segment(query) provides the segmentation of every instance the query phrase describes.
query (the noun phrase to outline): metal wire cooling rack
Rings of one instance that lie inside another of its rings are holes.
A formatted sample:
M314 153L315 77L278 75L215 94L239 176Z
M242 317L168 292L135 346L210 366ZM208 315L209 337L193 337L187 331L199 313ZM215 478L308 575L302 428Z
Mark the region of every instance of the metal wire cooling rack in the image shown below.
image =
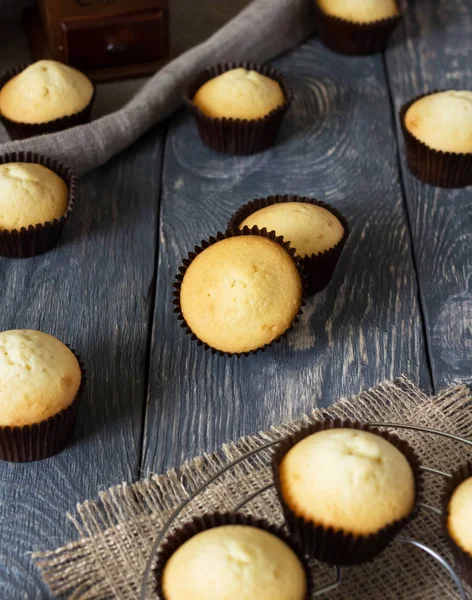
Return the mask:
M140 600L147 600L148 587L157 555L160 547L170 529L183 510L205 490L225 473L237 465L265 450L272 448L283 440L279 439L263 445L254 450L246 453L222 468L189 496L172 514L160 532L152 548L144 573L140 596ZM460 600L466 600L465 592L461 578L455 570L446 559L432 548L413 538L401 536L397 536L393 541L397 543L408 544L426 553L438 562L441 567L445 569L456 585ZM411 431L440 436L472 447L472 441L453 434L419 426L390 423L369 422L365 424L375 427L410 430ZM342 583L342 572L341 567L335 565L333 581L317 589L313 593L312 598L318 598L338 588ZM261 494L275 486L271 483L250 494L231 510L237 512ZM449 479L453 476L449 473L425 466L421 466L422 471ZM420 503L420 508L441 517L443 512L438 508L424 503Z

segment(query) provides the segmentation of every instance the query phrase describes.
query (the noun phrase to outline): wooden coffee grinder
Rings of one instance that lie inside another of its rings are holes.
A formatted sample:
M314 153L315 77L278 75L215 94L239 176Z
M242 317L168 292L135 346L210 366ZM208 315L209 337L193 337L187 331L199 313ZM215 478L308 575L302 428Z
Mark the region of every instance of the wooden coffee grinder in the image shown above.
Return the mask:
M110 80L149 75L156 71L168 59L169 49L169 29L167 0L37 0L37 6L25 12L24 24L35 60L46 58L57 60L70 65L84 72L96 81Z

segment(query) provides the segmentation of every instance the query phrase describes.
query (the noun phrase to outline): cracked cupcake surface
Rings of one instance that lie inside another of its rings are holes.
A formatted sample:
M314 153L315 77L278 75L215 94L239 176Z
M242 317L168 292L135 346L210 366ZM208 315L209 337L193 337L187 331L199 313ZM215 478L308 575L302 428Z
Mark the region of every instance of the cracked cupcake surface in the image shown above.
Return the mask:
M45 123L81 112L92 100L94 89L90 80L81 72L71 67L52 60L41 60L29 66L7 82L0 91L0 114L10 120L18 123L35 124Z
M242 68L236 68L228 71L206 82L195 94L193 101L202 112L210 117L254 120L262 118L280 106L284 104L286 100L283 92L278 82L255 71Z
M80 366L73 352L58 339L41 331L27 330L11 330L0 332L0 427L20 427L39 423L57 414L72 404L78 392L82 378Z
M39 164L31 163L5 163L0 166L0 230L9 230L27 228L31 225L43 224L63 216L66 212L68 204L68 187L64 180L51 170Z
M255 600L304 600L307 588L306 575L299 559L291 548L275 535L253 526L243 525L223 525L199 533L183 544L170 558L164 567L162 584L165 600Z
M329 527L356 535L374 534L386 526L409 515L415 503L415 484L413 471L406 457L386 439L369 432L346 428L340 428L321 431L308 436L296 444L287 452L279 467L281 492L285 502L296 515L325 528Z
M249 352L272 342L286 331L291 325L300 308L302 297L302 283L296 264L286 250L276 242L266 238L252 235L244 235L224 239L210 246L196 256L185 273L180 290L180 302L182 313L189 327L198 338L213 348L223 352L236 353Z

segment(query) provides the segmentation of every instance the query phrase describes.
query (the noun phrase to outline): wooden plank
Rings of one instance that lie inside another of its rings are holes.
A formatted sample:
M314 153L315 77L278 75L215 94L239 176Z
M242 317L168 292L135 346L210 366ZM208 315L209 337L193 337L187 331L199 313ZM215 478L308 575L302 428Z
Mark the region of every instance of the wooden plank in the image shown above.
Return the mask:
M28 260L0 259L1 284L0 289L0 329L35 328L48 332L71 344L83 358L87 371L87 383L73 443L61 454L41 462L21 465L0 463L0 599L49 598L28 553L37 549L49 549L63 544L75 537L72 526L66 522L66 512L74 509L77 502L96 496L99 491L124 480L131 481L138 476L147 372L148 337L154 292L154 274L162 143L163 134L155 129L136 145L116 159L79 182L79 200L59 246L47 254Z
M472 228L472 195L470 187L462 190L446 190L422 184L411 175L406 166L403 141L397 117L397 133L399 140L403 177L412 236L434 384L436 391L456 382L472 382L472 254L471 250ZM386 57L388 76L397 114L403 103L419 94L439 89L472 89L472 5L469 0L452 0L436 2L418 0L410 4L403 23Z
M289 77L295 89L295 100L276 147L260 155L236 158L219 155L203 147L189 113L181 112L173 121L166 141L161 212L158 280L142 472L159 472L205 450L211 450L226 441L297 416L317 405L327 405L342 395L353 393L404 372L427 388L429 384L409 237L400 183L390 105L381 57L347 58L328 52L316 38L275 62ZM171 307L172 281L182 257L202 239L224 228L232 212L246 201L273 193L297 193L318 197L338 207L350 219L352 233L330 287L309 302L302 321L284 342L261 354L242 359L212 356L196 346L181 330Z

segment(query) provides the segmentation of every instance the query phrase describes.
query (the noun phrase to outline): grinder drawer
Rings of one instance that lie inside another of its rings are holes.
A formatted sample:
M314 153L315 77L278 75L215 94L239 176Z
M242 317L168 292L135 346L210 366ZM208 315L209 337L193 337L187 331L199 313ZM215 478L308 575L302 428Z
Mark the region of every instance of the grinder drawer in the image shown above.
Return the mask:
M167 56L168 42L168 34L163 10L152 10L128 15L89 19L65 19L62 23L62 28L64 39L64 47L65 61L72 66L84 71L117 67L124 67L130 65L157 61Z

